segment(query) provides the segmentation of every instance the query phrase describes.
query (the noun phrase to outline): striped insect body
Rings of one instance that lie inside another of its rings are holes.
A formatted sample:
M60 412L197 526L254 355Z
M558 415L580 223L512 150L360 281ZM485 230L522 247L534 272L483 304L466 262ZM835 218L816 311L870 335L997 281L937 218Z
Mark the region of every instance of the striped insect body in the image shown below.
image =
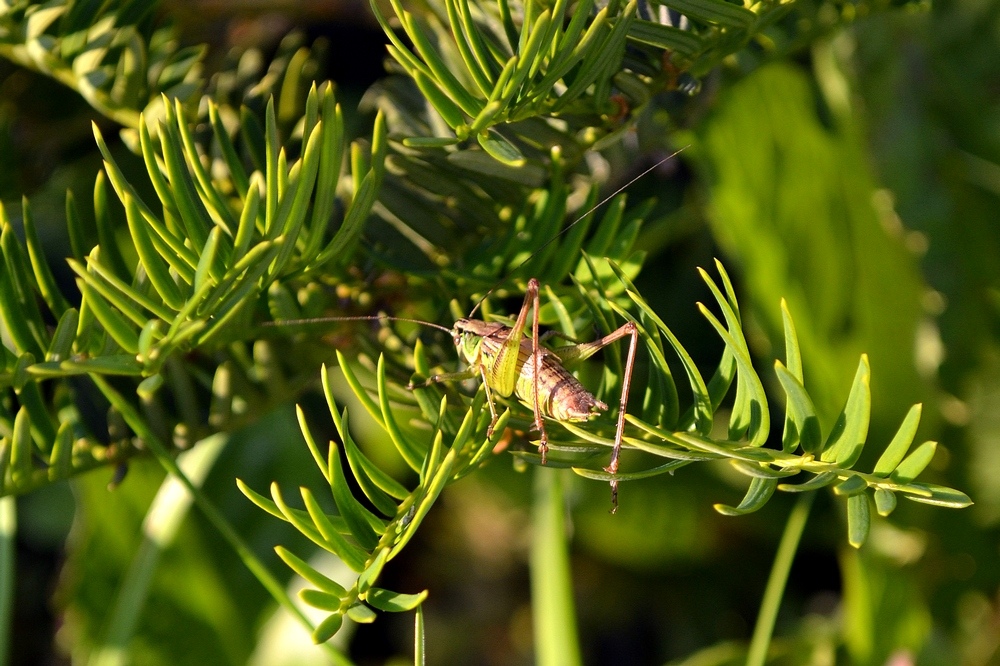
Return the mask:
M451 332L460 355L469 363L467 371L433 376L424 381L424 386L440 382L479 377L483 383L492 419L487 432L490 437L499 418L496 408L494 395L506 398L515 397L533 410L534 428L539 434L538 446L542 464L546 463L548 439L543 416L560 421L587 421L608 409L608 405L599 400L566 370L564 362L585 359L617 340L629 336L630 342L623 378L615 438L610 463L604 470L613 475L617 474L624 432L626 410L638 339L636 327L631 321L596 341L550 350L539 344L538 320L539 304L539 282L532 277L528 283L523 305L513 326L467 318L457 320ZM611 476L613 513L617 507L618 480ZM529 334L528 325L528 312L532 314Z
M540 354L539 397L539 407L543 415L559 421L587 421L607 410L607 405L587 390L564 366L556 353L543 347L534 352L531 339L522 338L518 349L516 366L517 374L513 395L529 408L534 405L535 388L533 354ZM481 365L492 375L486 383L494 386L494 392L506 398L511 396L497 390L499 367L496 363L499 351L514 329L501 323L461 318L455 325L457 347L468 363L474 367Z

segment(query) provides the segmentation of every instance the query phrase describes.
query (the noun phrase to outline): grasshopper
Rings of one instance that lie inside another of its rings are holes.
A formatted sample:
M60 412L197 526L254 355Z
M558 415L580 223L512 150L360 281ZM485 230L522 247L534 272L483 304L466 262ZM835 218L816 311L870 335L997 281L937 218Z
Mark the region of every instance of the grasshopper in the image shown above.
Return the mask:
M436 375L427 379L422 385L480 377L483 383L491 416L487 434L491 436L498 417L493 394L506 398L513 395L533 410L533 425L541 437L538 446L542 464L546 464L548 440L543 417L547 416L558 421L587 421L608 408L567 371L563 363L588 358L602 348L626 336L631 337L624 371L614 443L610 463L604 470L613 475L617 473L624 429L627 404L638 339L637 329L632 321L595 341L551 350L539 345L539 282L533 277L528 283L524 302L513 327L497 322L488 322L476 319L459 319L451 330L455 345L470 366L466 371ZM617 509L618 480L613 478L610 482L612 491L612 513ZM532 314L530 338L524 337L529 310Z

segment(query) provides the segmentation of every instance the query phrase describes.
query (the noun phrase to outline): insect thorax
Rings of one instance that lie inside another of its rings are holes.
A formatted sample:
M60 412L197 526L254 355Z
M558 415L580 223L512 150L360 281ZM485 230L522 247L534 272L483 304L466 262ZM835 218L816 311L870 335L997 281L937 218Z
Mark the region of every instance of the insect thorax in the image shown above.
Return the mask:
M498 322L489 322L473 319L460 319L455 322L453 330L456 347L467 362L474 364L480 362L483 351L483 342L487 339L504 341L511 328ZM487 356L490 356L489 351L486 350Z

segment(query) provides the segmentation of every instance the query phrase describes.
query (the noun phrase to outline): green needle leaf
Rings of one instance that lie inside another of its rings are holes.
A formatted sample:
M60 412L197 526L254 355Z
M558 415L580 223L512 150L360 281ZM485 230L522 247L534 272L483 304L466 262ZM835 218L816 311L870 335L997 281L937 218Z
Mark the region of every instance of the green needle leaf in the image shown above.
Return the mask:
M635 19L629 28L628 39L678 53L687 58L691 58L696 55L704 48L702 40L690 31L642 19Z
M50 311L57 317L61 317L65 311L69 309L69 303L62 295L46 258L35 226L34 219L27 197L22 198L23 224L28 255L38 289Z
M182 309L185 299L170 273L167 263L163 260L150 235L148 226L141 214L134 198L126 194L123 201L125 206L127 224L142 265L157 292L166 304L174 310Z
M11 436L11 452L10 457L11 477L15 486L29 478L33 469L32 456L33 447L31 433L32 425L28 410L22 406L18 411L14 419L13 430Z
M319 644L324 643L334 636L339 630L343 622L343 615L339 614L331 614L317 626L312 634L312 639L315 644Z
M922 410L922 404L915 404L910 409L889 445L880 457L872 473L878 476L888 476L898 467L911 445L919 424Z
M385 376L384 357L380 355L377 367L377 383L380 414L380 419L386 431L402 457L413 470L419 472L423 464L424 453L420 449L416 443L412 442L400 428L395 418L395 411L389 400Z
M835 494L843 496L850 496L862 493L868 488L868 484L865 479L858 475L852 475L834 488Z
M371 609L364 605L359 603L349 608L346 613L347 617L360 624L369 624L375 621L377 614Z
M890 478L897 483L908 483L916 478L927 466L933 458L936 451L937 443L932 441L927 441L922 444L903 460L890 475Z
M913 501L949 508L965 508L973 503L967 495L959 491L949 488L932 484L918 483L911 483L904 487L905 497ZM912 494L918 490L923 494Z
M275 546L275 552L293 571L320 590L341 598L347 594L346 588L324 575L293 553L281 546Z
M313 607L321 610L334 611L339 611L341 604L341 600L339 596L325 591L307 588L299 591L299 597L307 604Z
M791 372L779 361L775 361L775 371L787 397L787 412L782 444L783 451L793 452L798 444L805 453L816 453L822 445L822 436L818 417L811 399L797 377Z
M765 478L757 477L752 479L751 483L744 498L738 507L734 507L723 504L715 504L714 509L723 515L732 516L745 515L757 511L765 505L772 495L777 486L777 480L772 478Z
M867 538L870 529L871 513L868 497L866 493L859 493L848 497L847 504L848 532L848 541L854 548L860 548Z
M725 27L747 29L757 21L757 15L753 12L740 6L729 3L722 0L661 0L663 4L692 19L699 21L721 25Z
M378 536L372 526L374 524L381 526L381 522L359 503L351 492L344 475L340 459L339 448L331 442L328 456L331 472L331 479L333 495L339 512L349 527L353 536L364 549L370 552L378 545Z
M883 488L875 488L874 497L877 512L880 516L887 517L893 512L897 504L896 496L893 492Z
M870 417L871 398L870 385L870 370L867 355L863 354L846 404L834 425L825 447L820 457L822 461L835 463L842 468L851 468L860 456L867 436Z
M520 167L524 165L526 161L524 156L518 148L495 130L491 129L477 134L477 139L485 151L496 160L510 167Z
M412 610L418 607L428 596L428 591L424 591L417 594L408 594L398 593L379 588L372 588L367 593L366 600L370 605L380 610L388 612L403 612Z

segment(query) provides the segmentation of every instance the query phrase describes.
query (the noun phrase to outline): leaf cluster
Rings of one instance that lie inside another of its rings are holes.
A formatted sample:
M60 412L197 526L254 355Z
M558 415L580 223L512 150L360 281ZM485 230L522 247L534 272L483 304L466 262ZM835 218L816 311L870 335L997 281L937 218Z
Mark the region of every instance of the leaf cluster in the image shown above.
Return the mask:
M697 461L727 459L737 471L751 479L745 496L737 507L717 503L716 510L725 515L742 515L761 509L776 490L793 493L811 491L832 485L835 494L847 498L848 542L859 548L867 538L870 522L868 491L872 492L878 513L886 517L896 508L896 493L914 501L959 509L972 503L964 493L934 484L914 482L932 460L937 443L925 442L908 454L919 424L921 405L914 405L870 473L853 470L867 441L871 409L870 370L867 357L862 355L852 388L834 425L825 434L803 380L802 361L792 316L783 302L786 362L775 361L775 374L785 394L786 407L780 449L765 447L771 436L770 411L762 377L754 368L731 281L721 264L717 262L723 290L701 269L702 278L711 291L725 323L700 302L697 307L725 344L723 355L712 377L707 382L677 338L630 284L626 292L641 315L636 318L613 303L610 307L636 324L650 354L659 383L650 382L641 417L627 416L629 423L637 428L638 437L626 438L626 445L671 461L618 479L642 478L662 474ZM694 403L678 417L677 395L660 336L665 337L683 368ZM715 416L736 383L724 439L716 436ZM594 436L576 425L566 424L567 429L584 439L608 446L613 442ZM576 470L589 478L608 478L607 473ZM795 485L787 480L802 473L808 477ZM627 281L627 276L613 265L620 280Z
M772 57L802 42L804 32L814 39L816 30L829 30L835 23L870 9L865 3L840 12L831 5L818 8L803 0L740 5L720 0L673 0L651 3L613 1L600 8L591 0L558 0L550 5L525 1L518 16L508 0L479 4L463 0L444 0L417 14L407 10L399 0L392 0L391 5L402 34L397 34L374 0L371 7L390 40L387 51L436 112L425 132L404 138L410 147L452 147L474 137L485 152L500 163L520 168L551 140L551 130L529 121L545 116L558 118L566 124L557 131L576 149L602 148L614 144L631 126L622 120L642 114L660 93L678 90L691 95L700 89L699 80L726 59L752 45Z
M825 436L802 380L802 363L792 318L785 307L786 363L775 361L775 373L785 391L786 411L780 448L765 447L771 433L770 414L762 380L751 360L732 284L721 263L717 265L723 288L702 271L726 324L700 303L699 309L726 345L715 374L707 381L679 340L638 294L627 271L611 260L595 261L586 252L580 266L592 279L575 279L579 298L554 298L543 311L542 320L553 319L567 329L584 328L595 319L607 330L616 314L636 324L651 360L641 416L628 414L629 431L623 442L629 452L668 460L642 470L615 474L581 465L604 459L614 442L607 434L611 423L584 426L553 421L549 427L563 429L567 436L551 434L549 465L572 468L587 479L626 482L662 475L696 462L726 460L751 482L739 506L715 505L718 512L732 517L760 510L777 490L792 493L812 492L828 486L845 499L849 544L861 547L870 527L870 493L880 516L887 516L895 509L897 493L914 501L954 508L969 506L971 500L960 491L915 480L930 463L936 444L928 441L909 452L919 422L920 406L915 404L870 473L853 469L866 442L870 410L868 359L862 357L852 389L833 428ZM331 441L324 456L299 411L300 427L311 454L326 478L338 514L328 515L308 488L299 488L305 511L290 507L275 484L269 500L241 483L240 489L261 508L290 523L313 542L337 556L359 575L350 588L332 581L280 546L276 551L289 566L316 587L300 594L304 602L331 613L312 634L317 642L329 639L340 627L345 616L359 622L374 621L376 611L408 610L419 604L426 594L393 593L373 586L384 565L408 543L444 487L488 462L501 437L508 442L514 432L526 433L532 420L527 406L508 404L492 436L486 431L490 418L483 386L471 397L430 387L410 391L387 378L387 360L381 355L367 382L362 380L342 353L337 361L353 392L418 480L414 489L404 487L366 458L350 435L348 412L336 406L326 368L323 372L324 392L354 480L375 512L357 500L350 489L337 444ZM664 338L684 370L693 401L681 414L677 390L666 357ZM612 355L601 392L620 390L621 358ZM419 339L411 357L417 377L433 373ZM725 436L716 435L716 416L726 417L719 407L734 392ZM514 449L516 456L538 465L540 458L536 453ZM795 484L789 480L802 473L808 478ZM617 299L609 286L618 283Z
M185 104L197 101L202 85L199 74L205 50L202 46L180 47L171 26L158 26L150 19L157 3L128 0L100 3L82 0L59 0L43 3L18 0L0 5L0 54L12 61L50 76L75 90L97 110L127 127L138 127L139 112L164 95Z
M488 458L502 430L490 438L484 436L490 414L483 409L486 394L480 391L456 430L446 429L448 401L442 397L435 431L429 447L421 447L403 433L397 412L388 400L384 363L378 365L379 405L372 402L340 353L337 358L350 385L365 399L364 405L385 429L405 461L418 476L417 486L409 490L373 464L360 450L350 435L347 409L338 413L325 365L323 369L323 389L342 442L351 473L375 512L357 500L349 488L338 445L331 441L325 456L315 443L300 409L299 420L307 445L328 484L338 514L328 515L309 488L299 488L305 511L289 507L277 485L272 485L270 501L240 482L240 489L260 508L288 522L317 545L335 555L359 576L349 589L333 581L281 546L275 550L285 563L315 587L299 594L305 603L330 613L316 628L312 636L317 643L326 641L339 630L345 616L359 623L373 622L377 610L396 612L411 610L420 604L428 593L400 594L374 586L385 564L395 557L411 539L446 484L475 470ZM500 425L505 425L509 414L503 415Z
M3 466L7 492L19 492L104 462L111 453L85 445L94 436L74 408L72 377L93 374L141 378L134 391L159 435L182 446L213 428L233 427L250 406L266 402L266 394L253 395L264 377L254 378L254 361L230 344L248 338L259 299L271 291L270 305L277 317L303 316L280 284L343 265L357 242L382 178L385 147L384 125L376 121L375 143L367 154L355 143L345 164L343 121L329 84L312 91L307 102L299 157L292 160L280 145L273 107L269 107L260 141L247 141L256 170L249 174L214 106L210 106L214 158L210 162L195 142L179 101L170 105L154 136L142 122L139 143L158 200L148 204L127 178L99 132L94 132L106 164L95 185L96 238L89 235L72 197L67 198L67 219L75 256L69 260L81 295L79 306L73 308L59 290L42 252L29 204L23 203L25 238L23 245L9 220L2 218L4 263L0 270L0 311L14 349L2 351L2 384L13 389L17 403L4 403L2 417L18 438L4 445L20 451ZM205 354L230 345L207 376L198 364L178 365L174 358L195 351ZM65 404L71 411L57 416L43 402L40 382L57 380L56 404ZM206 425L195 398L199 393L212 400ZM129 235L123 238L115 228L117 211L123 211ZM351 183L340 191L319 184L343 181ZM121 208L110 205L108 183ZM157 395L168 384L170 399ZM78 461L71 452L76 447L83 453Z

